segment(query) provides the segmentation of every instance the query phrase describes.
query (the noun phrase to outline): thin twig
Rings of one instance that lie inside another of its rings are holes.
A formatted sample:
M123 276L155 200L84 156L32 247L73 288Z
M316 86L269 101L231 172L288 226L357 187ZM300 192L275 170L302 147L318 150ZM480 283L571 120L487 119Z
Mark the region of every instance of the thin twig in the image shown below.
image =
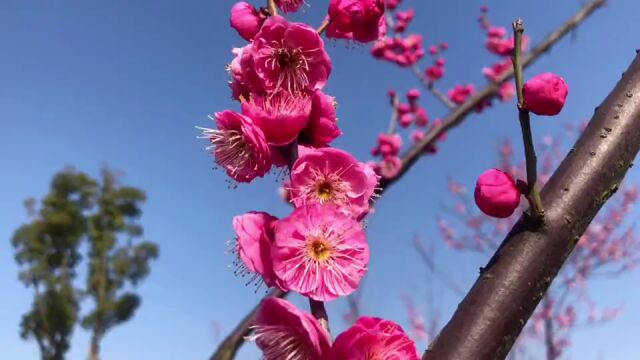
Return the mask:
M435 84L424 77L417 65L413 65L411 69L414 74L426 90L432 93L432 95L450 110L454 109L458 106L450 100L445 94L435 87Z
M537 159L530 121L530 113L524 101L523 90L524 78L523 73L521 47L524 30L524 24L521 18L513 22L514 42L514 50L512 59L516 86L518 105L517 103L520 124L522 132L526 163L527 181L527 191L526 196L530 203L532 219L537 226L543 224L544 218L544 212L540 198L539 190L537 182Z
M326 31L327 27L330 25L331 21L331 19L327 16L323 21L319 27L317 29L317 33L321 35L322 34Z

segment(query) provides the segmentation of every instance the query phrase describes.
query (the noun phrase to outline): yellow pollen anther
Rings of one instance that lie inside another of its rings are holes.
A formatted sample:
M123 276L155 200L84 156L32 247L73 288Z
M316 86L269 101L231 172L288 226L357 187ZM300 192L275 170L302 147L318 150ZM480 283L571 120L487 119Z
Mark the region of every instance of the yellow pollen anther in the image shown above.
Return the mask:
M333 189L332 185L328 182L323 182L317 185L316 193L317 191L317 196L321 203L328 201L332 198L333 193Z
M326 260L330 258L331 254L331 248L329 244L327 244L326 240L322 239L314 239L309 243L308 248L308 253L311 258L317 261L321 262Z

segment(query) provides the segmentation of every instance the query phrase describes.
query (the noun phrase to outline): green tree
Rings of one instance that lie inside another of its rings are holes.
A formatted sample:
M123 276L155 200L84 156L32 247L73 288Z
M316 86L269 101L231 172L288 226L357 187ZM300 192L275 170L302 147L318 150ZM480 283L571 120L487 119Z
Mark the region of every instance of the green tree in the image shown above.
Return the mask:
M141 205L147 197L143 191L134 187L120 186L115 175L108 168L102 171L100 183L83 173L66 168L54 176L49 191L38 208L34 199L24 201L31 221L16 230L12 239L15 252L15 259L20 269L19 278L26 286L34 290L34 298L30 310L24 315L21 324L21 336L25 339L36 339L43 360L62 360L70 345L69 341L76 323L81 319L81 325L92 332L89 355L91 359L99 359L99 345L106 332L116 325L126 322L133 316L141 301L132 289L150 273L150 261L158 257L158 247L149 241L134 242L143 236L143 227L136 222L142 214ZM84 240L88 242L85 262L88 266L86 287L75 284L77 274L76 270L81 263L81 244ZM86 299L92 299L95 307L85 316L79 316L79 303Z
M97 196L97 211L90 216L88 236L89 244L89 269L87 283L87 294L93 298L95 308L82 319L82 326L92 332L90 347L90 360L99 360L100 341L110 329L130 319L140 304L140 297L130 290L147 276L150 270L149 261L158 257L158 248L154 243L143 241L136 244L134 240L142 237L144 228L136 222L142 213L140 206L146 197L144 192L134 187L118 186L116 177L106 169L102 171L102 183Z
M35 208L35 201L31 199L25 202L32 221L20 227L13 236L12 243L15 249L15 259L20 268L19 279L28 287L34 289L34 299L30 310L23 316L21 324L21 335L24 339L35 338L40 348L42 359L49 360L62 360L69 347L69 340L78 317L78 297L72 282L76 276L75 270L80 260L79 245L87 229L87 221L85 213L91 208L96 190L96 182L85 174L69 170L65 170L53 177L49 192L44 198L39 209Z

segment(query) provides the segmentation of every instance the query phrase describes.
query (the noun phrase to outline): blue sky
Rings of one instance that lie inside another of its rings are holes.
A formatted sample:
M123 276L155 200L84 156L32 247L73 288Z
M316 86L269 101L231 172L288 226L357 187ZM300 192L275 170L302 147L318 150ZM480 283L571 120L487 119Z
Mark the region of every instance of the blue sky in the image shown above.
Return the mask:
M68 164L95 175L104 163L125 173L124 182L147 190L148 200L142 220L148 238L160 244L161 256L141 289L144 304L132 321L108 334L103 343L104 359L200 359L209 356L215 345L214 321L220 323L225 334L259 297L228 269L233 259L225 253L225 242L232 238L231 217L249 210L264 210L283 217L289 210L279 201L274 177L232 190L227 188L224 174L214 169L194 126L209 126L208 113L238 106L229 97L224 66L231 58L230 48L244 44L227 24L231 0L189 1L32 1L4 0L0 14L0 166L0 293L4 294L0 314L0 359L25 360L38 358L36 343L22 341L17 334L20 316L30 305L32 294L19 283L9 240L14 230L27 219L21 201L30 196L42 197L53 174ZM373 253L364 296L366 313L407 323L400 295L412 291L419 302L430 285L410 244L415 233L438 243L436 217L445 201L447 175L471 185L478 174L495 163L495 145L507 135L520 144L514 107L501 105L471 119L451 133L438 156L423 159L377 203L377 212L368 221L367 233ZM567 105L560 118L536 119L534 133L541 135L561 130L562 122L586 120L615 83L639 47L636 25L640 1L614 0L527 72L551 71L562 75L571 87ZM386 128L389 111L385 95L390 86L401 92L418 85L410 73L371 59L367 48L330 41L327 46L335 66L326 91L337 97L343 135L335 144L366 160L378 132ZM496 60L482 49L482 35L476 23L480 2L465 0L434 1L406 0L418 13L410 30L424 34L427 44L448 40L447 75L440 87L448 88L460 82L484 83L480 69ZM640 324L638 272L619 279L594 284L593 296L601 305L627 305L623 317L605 326L578 331L569 357L575 359L640 359L640 344L636 340ZM525 19L528 33L535 43L579 8L578 0L488 0L493 23L507 25L519 15ZM485 259L453 253L438 246L438 261L468 288ZM88 347L88 334L77 328L68 359L85 359ZM319 25L328 1L308 0L311 6L298 18ZM444 318L448 318L459 300L442 290L439 301ZM335 331L344 327L340 319L345 303L338 301L328 305ZM433 118L445 110L430 98L423 103ZM254 346L246 346L239 359L256 359ZM630 182L640 184L636 168L630 174Z

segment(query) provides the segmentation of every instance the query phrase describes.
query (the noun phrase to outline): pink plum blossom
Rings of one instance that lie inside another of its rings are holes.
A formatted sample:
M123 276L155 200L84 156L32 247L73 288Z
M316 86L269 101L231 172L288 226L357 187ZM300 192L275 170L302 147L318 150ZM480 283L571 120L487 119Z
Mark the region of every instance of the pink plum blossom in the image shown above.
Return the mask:
M231 10L230 24L244 40L250 41L254 38L265 20L265 17L258 12L252 5L243 1L235 3Z
M356 290L367 269L369 258L369 250L364 231L360 223L333 205L309 205L296 208L290 216L277 222L275 232L275 241L272 248L272 255L275 272L287 288L318 301L327 301L351 294Z
M271 92L282 89L291 93L318 90L323 88L331 72L331 61L325 50L323 41L315 29L305 24L290 22L279 16L273 16L265 21L259 33L255 36L252 48L252 54L256 72L261 81L262 86L266 91Z
M331 359L338 360L373 359L398 360L419 360L418 352L415 345L400 326L394 322L373 317L361 317L353 326L341 334L337 337L331 350Z
M330 337L318 321L308 313L300 311L292 304L286 300L273 297L269 297L263 301L254 321L254 334L251 338L262 351L264 360L326 360L330 349Z
M543 73L536 76L525 83L523 87L523 93L526 107L532 112L538 115L543 115L550 116L557 115L562 109L566 101L568 93L568 87L563 78L552 73Z
M300 9L301 6L305 4L305 0L275 0L276 5L285 13L289 13L296 12Z
M314 204L333 204L337 206L344 212L357 217L368 210L370 200L374 193L377 184L371 184L364 165L347 152L333 148L321 148L300 156L291 169L291 186L290 190L294 205L298 207Z
M234 217L232 222L236 235L236 250L239 258L249 272L261 277L266 286L270 287L275 286L278 282L273 269L273 265L271 259L271 246L274 240L274 227L278 219L264 212L250 212L245 214Z
M394 156L398 154L402 146L402 137L398 134L389 134L381 133L378 137L378 146L372 150L372 155L376 156L380 155L384 157L390 156Z
M469 96L473 95L475 88L471 83L467 85L456 85L453 89L449 90L448 95L449 99L454 103L459 105L464 103Z
M342 134L337 124L336 109L336 103L334 98L318 90L314 92L311 98L312 103L310 116L307 124L300 134L299 139L299 144L308 145L314 147L327 147L331 142Z
M256 94L252 94L249 101L243 101L242 106L242 111L244 115L251 118L256 125L262 130L268 143L274 145L284 145L289 143L296 139L298 135L307 124L311 110L312 102L310 97L303 94L292 94L285 91L281 91L266 97Z
M474 198L477 205L481 211L490 216L498 218L505 218L511 216L520 203L520 192L514 180L509 174L497 169L490 169L481 174L477 182L474 194Z
M202 138L208 138L211 145L206 148L212 151L216 162L224 169L230 177L239 182L251 182L254 178L264 176L272 167L270 150L263 133L253 122L250 118L238 113L229 110L221 112L214 113L217 129L202 128Z
M326 33L328 38L344 38L353 40L364 43L376 40L385 33L384 10L384 0L330 0L328 13L331 20Z

